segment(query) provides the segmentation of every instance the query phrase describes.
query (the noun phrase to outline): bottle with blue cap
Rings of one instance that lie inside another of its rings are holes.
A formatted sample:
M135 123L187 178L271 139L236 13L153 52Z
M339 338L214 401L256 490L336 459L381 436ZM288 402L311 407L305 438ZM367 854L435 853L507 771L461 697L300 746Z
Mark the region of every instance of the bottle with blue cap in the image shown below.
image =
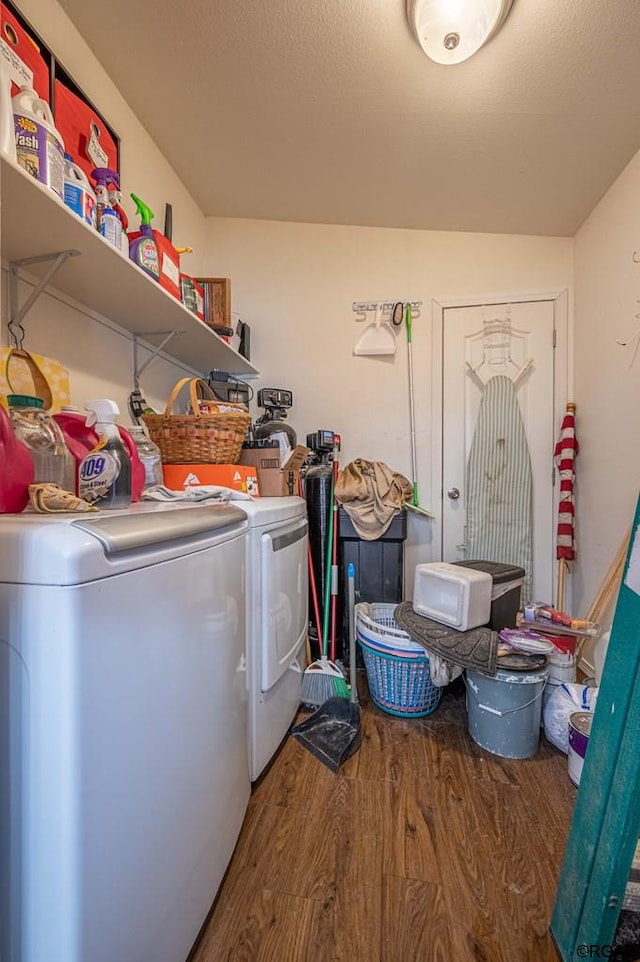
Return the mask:
M75 163L73 158L70 154L64 153L64 203L68 207L94 229L96 228L96 196L84 171Z

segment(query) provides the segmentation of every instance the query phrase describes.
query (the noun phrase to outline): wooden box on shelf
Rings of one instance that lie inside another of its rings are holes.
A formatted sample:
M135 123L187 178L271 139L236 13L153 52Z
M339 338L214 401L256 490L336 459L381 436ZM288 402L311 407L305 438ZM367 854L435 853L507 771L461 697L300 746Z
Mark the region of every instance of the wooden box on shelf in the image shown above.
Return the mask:
M219 328L229 328L231 324L231 282L229 278L201 277L195 278L204 290L204 319L206 324L214 329Z

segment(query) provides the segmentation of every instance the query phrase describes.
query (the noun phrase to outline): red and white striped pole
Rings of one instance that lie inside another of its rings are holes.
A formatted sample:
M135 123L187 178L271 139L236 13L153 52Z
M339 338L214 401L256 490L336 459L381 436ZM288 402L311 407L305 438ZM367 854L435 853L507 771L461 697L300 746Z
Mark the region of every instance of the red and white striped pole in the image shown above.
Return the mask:
M556 546L556 556L558 563L558 574L556 606L560 611L564 609L565 574L569 569L569 562L576 559L575 540L575 496L574 492L575 476L575 460L579 449L575 431L575 419L576 403L568 402L562 424L559 438L554 451L554 460L558 470L560 481Z

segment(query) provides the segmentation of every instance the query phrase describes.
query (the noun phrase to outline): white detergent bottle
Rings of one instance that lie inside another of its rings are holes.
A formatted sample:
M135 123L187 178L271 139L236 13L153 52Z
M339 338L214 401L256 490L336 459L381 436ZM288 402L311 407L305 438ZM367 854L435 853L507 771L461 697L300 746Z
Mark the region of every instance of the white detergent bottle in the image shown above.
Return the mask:
M4 57L0 57L0 152L15 164L17 161L13 109L11 94L11 78Z
M96 228L96 196L84 171L73 162L73 158L65 152L64 157L64 203L68 207L94 229Z
M99 444L80 462L78 491L78 495L101 509L126 508L131 504L131 461L116 424L116 419L120 412L116 403L108 399L98 399L85 402L85 410L89 412L86 421L87 426L94 426L99 438Z
M52 112L46 101L42 100L32 88L24 85L12 99L17 163L33 177L53 190L62 200L64 189L64 141L55 127Z

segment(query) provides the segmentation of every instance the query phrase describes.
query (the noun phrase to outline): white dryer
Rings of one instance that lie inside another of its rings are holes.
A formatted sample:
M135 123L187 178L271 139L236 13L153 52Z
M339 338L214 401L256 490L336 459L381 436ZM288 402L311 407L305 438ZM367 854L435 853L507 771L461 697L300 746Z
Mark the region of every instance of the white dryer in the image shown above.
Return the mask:
M255 781L271 759L285 736L299 706L305 661L305 648L308 625L308 531L306 502L300 497L270 497L239 503L248 517L250 527L247 542L247 656L249 760L251 780Z

